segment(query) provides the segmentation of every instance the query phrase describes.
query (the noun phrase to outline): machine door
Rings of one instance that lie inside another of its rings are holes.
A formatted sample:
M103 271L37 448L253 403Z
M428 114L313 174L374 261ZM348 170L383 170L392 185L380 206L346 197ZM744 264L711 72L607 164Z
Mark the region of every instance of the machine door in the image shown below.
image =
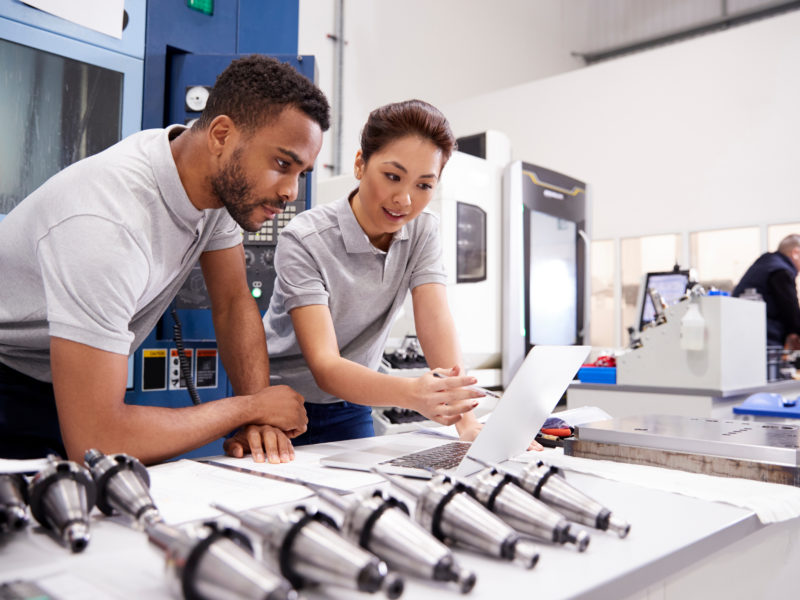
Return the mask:
M587 271L588 246L587 221L589 213L584 182L536 165L515 161L506 168L504 178L504 234L503 367L503 384L507 385L531 348L537 344L554 345L583 344L588 333L587 296L588 292Z
M586 252L585 235L587 212L586 208L585 183L539 166L523 163L522 168L523 236L524 254L527 264L525 270L525 328L527 332L527 350L537 344L556 344L567 345L583 343L585 334Z

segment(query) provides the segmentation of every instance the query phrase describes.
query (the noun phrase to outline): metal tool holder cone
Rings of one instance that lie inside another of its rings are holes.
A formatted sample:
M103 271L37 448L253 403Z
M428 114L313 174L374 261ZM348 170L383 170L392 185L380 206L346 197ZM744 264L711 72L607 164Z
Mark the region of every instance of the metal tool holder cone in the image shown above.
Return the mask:
M150 494L149 488L150 480L146 469L139 460L126 454L118 454L106 455L95 449L86 450L84 459L90 470L97 487L97 506L105 515L111 515L116 512L130 516L142 526L163 520Z
M538 500L515 483L512 476L493 467L489 467L480 472L469 486L478 500L490 510L519 532L539 540L560 544L574 544L579 552L584 552L590 541L590 535L584 530L573 533L569 522L564 515Z
M161 522L148 524L146 529L150 543L165 553L168 585L174 596L192 600L215 600L221 598L228 600L297 600L297 593L286 580L253 556L253 549L248 538L240 532L226 528L219 528L212 524L207 524L191 533L171 527Z
M394 573L389 573L386 564L376 556L351 542L340 533L334 520L322 512L310 510L303 506L272 514L253 512L238 513L219 505L213 505L218 509L239 519L243 527L261 537L264 543L264 554L273 557L279 566L281 573L298 589L310 584L330 585L370 593L375 593L382 590L388 598L397 598L403 593L404 581Z
M453 582L464 595L472 590L477 580L474 572L460 567L450 549L411 518L408 508L402 501L379 490L365 496L352 496L346 499L328 489L310 485L319 497L333 506L343 514L343 534L384 560L391 569L423 579L445 582Z
M626 521L617 517L608 509L567 482L557 467L550 466L539 461L528 464L517 478L519 485L536 498L559 511L572 521L601 530L609 530L615 532L621 538L626 537L630 530L630 524Z
M57 535L65 545L69 546L73 552L79 552L85 549L90 540L89 521L89 513L95 503L96 491L94 482L88 470L72 461L61 460L51 457L49 464L33 477L29 486L29 492L31 511L37 522Z
M23 476L16 473L0 474L0 534L13 531L19 531L28 525L29 521L27 510L28 503L27 484Z
M481 553L513 561L527 568L533 568L539 560L538 549L530 540L526 539L476 500L470 493L467 487L444 474L437 473L421 488L400 477L376 471L404 492L416 498L415 520L438 539L446 543L453 544Z

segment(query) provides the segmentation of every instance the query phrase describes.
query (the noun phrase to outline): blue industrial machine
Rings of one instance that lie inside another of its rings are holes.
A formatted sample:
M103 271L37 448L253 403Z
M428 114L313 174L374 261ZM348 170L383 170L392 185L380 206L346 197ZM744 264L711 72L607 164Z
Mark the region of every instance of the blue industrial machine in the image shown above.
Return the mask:
M310 79L316 80L314 57L297 55L298 0L125 0L124 30L119 40L39 10L15 0L0 0L0 107L19 116L5 120L9 126L20 128L19 135L7 135L0 142L4 162L0 186L0 215L7 212L53 173L82 158L100 151L141 128L162 127L172 123L189 123L201 113L207 92L220 72L235 58L253 53L274 55ZM172 306L129 360L126 403L175 407L191 405L185 374L194 382L199 402L217 399L234 394L218 356L208 297L198 266L184 285ZM267 309L274 279L273 258L277 237L290 218L310 206L313 179L306 175L296 199L279 218L244 239L249 285L262 313ZM92 102L71 107L78 81ZM221 440L190 453L195 456L221 453ZM37 130L40 137L27 139ZM48 102L36 100L45 94Z

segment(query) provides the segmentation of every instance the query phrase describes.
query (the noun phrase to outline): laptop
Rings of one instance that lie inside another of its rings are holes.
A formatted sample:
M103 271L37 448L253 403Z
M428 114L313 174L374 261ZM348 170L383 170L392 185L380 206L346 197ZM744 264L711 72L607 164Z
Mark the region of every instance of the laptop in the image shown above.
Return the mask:
M525 452L546 419L552 412L576 373L589 354L590 346L558 346L536 345L528 354L474 442L451 442L420 451L410 453L390 444L379 445L361 450L338 453L321 459L320 464L324 466L368 471L374 466L388 473L414 477L430 478L432 469L443 470L464 478L484 468L475 458L486 463L497 464ZM452 453L450 465L442 461L442 454Z

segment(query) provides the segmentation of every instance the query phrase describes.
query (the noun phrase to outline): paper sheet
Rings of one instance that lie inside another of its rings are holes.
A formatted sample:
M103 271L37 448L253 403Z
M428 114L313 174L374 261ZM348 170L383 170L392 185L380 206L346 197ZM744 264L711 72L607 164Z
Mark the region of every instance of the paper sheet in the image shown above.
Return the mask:
M383 478L372 473L350 470L324 467L319 465L319 459L326 455L295 449L295 460L289 463L272 464L268 463L257 463L248 456L243 458L223 457L213 457L214 461L257 471L274 474L334 488L343 491L351 491L363 487L380 484L384 482Z
M124 593L115 593L101 587L95 583L62 568L55 568L51 565L39 564L33 567L28 568L14 574L14 576L3 581L3 583L20 582L31 584L38 587L41 591L41 595L29 596L28 594L40 592L39 590L25 589L25 598L32 600L62 599L79 598L83 600L124 600ZM2 598L22 598L8 591L9 595L1 595ZM18 592L22 590L14 590Z
M124 5L124 0L22 0L24 3L74 23L116 38L121 40Z
M166 523L174 524L219 517L222 513L211 507L211 503L217 503L237 511L277 505L310 497L314 494L306 487L235 472L189 460L180 460L148 468L151 481L150 492Z
M608 420L612 418L608 413L598 407L588 406L584 406L558 412L552 414L552 416L560 418L572 426L576 426L588 423Z
M458 439L458 433L454 425L449 426L429 427L420 428L413 433L419 433L449 439Z
M18 460L14 459L4 459L0 458L0 473L37 473L50 463L47 458Z
M542 459L547 464L620 482L675 493L706 500L727 503L754 511L764 524L788 520L800 516L800 488L792 486L742 479L714 476L649 466L590 459L563 455L561 449L544 453L529 452L514 459L519 462L529 462Z

